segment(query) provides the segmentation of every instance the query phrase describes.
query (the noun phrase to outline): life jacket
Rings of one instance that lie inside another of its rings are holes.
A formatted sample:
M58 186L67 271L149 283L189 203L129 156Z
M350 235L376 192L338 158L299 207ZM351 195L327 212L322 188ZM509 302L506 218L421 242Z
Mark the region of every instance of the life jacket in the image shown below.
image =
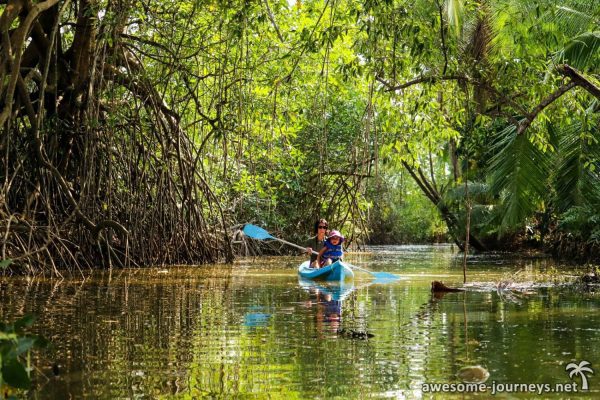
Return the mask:
M334 245L328 240L326 240L324 244L327 249L324 253L322 257L325 259L329 258L334 259L338 259L342 257L343 255L343 249L341 244L335 245Z

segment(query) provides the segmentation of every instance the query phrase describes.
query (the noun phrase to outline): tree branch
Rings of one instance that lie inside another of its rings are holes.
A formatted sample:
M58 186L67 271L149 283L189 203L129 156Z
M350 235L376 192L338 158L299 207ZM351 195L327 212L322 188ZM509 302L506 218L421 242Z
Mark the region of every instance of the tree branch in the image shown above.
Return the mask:
M572 81L572 82L562 85L539 104L536 106L532 112L527 114L525 119L521 120L517 128L517 135L521 134L530 126L533 121L537 116L541 112L552 103L562 96L565 93L577 85L578 84Z
M265 5L267 12L268 17L272 24L276 32L278 37L282 43L286 43L275 20L275 18L269 6L268 1L269 0L262 0Z
M591 94L600 100L600 88L583 76L580 72L568 65L565 64L558 67L557 70L562 74L568 77L579 86L580 86L586 90Z
M422 83L434 83L438 81L451 80L461 81L465 81L469 82L470 78L464 76L458 75L448 75L444 76L423 76L404 83L400 85L394 86L379 76L375 78L386 87L386 91L394 91L404 89L417 84Z
M26 37L30 30L32 25L41 13L58 3L58 0L48 0L40 3L36 3L31 9L23 21L16 30L13 38L14 44L12 48L14 55L14 59L12 62L10 80L6 91L4 108L0 114L0 126L4 125L11 113L14 99L14 94L20 73L21 60L23 55L23 49ZM8 21L3 19L0 25L4 25ZM13 4L7 5L7 9ZM5 14L9 11L5 9Z

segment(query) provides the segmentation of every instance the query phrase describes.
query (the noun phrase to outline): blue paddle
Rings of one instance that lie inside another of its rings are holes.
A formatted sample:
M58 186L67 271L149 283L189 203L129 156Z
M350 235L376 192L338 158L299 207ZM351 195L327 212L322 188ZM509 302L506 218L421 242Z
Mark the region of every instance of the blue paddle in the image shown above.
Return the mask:
M263 240L275 240L299 249L305 250L305 248L296 244L274 237L262 228L251 224L246 224L243 229L245 235L254 239ZM374 276L378 283L386 283L400 279L400 277L394 274L385 272L375 272L344 262L344 264L351 268L368 273ZM313 250L314 255L318 253Z
M400 277L394 274L386 272L374 272L367 269L363 268L344 262L344 264L351 268L368 273L375 277L377 279L372 283L386 283L397 280L401 279Z
M275 237L269 234L267 231L260 227L250 224L246 224L243 229L245 235L254 239L263 240L267 240L272 239L302 250L306 250L306 248L290 242ZM318 253L313 250L314 255Z

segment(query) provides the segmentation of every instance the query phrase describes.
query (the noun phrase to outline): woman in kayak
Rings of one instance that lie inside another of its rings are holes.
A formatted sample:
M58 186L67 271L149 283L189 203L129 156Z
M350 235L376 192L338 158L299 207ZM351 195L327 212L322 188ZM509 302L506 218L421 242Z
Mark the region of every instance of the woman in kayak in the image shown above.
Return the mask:
M317 256L317 263L320 267L324 266L329 265L337 261L342 259L343 255L343 251L342 244L345 239L343 235L337 230L332 230L329 234L328 238L324 241L324 246L319 252Z
M328 232L328 222L324 219L320 219L315 222L314 226L314 230L315 236L312 237L305 242L306 251L310 256L310 264L312 268L316 267L317 254L313 254L313 250L318 253L324 246L325 239Z

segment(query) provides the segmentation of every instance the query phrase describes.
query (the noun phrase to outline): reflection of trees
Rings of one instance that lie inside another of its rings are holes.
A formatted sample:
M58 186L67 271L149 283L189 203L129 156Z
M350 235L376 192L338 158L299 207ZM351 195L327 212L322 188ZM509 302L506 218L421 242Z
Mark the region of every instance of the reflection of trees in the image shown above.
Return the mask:
M595 303L590 300L548 290L523 299L522 304L504 302L494 293L470 292L464 304L462 294L449 294L442 299L433 298L422 283L368 286L352 292L343 302L342 327L374 333L375 337L365 341L338 337L334 332L325 330L322 337L317 337L316 307L307 305L308 293L289 282L289 277L243 276L219 269L171 269L167 274L145 271L102 273L89 279L57 281L40 278L13 278L0 280L0 316L12 316L32 312L40 315L34 329L52 340L56 349L33 362L44 371L56 360L62 374L47 385L42 378L42 397L62 397L68 392L75 398L103 394L108 397L135 397L140 395L185 394L191 396L237 397L267 392L276 388L278 396L355 398L418 388L421 382L447 382L455 380L455 373L466 361L487 366L497 382L568 382L565 363L583 360L598 341L594 330L598 322ZM254 306L265 306L258 311L271 316L256 326L244 326L244 317ZM531 365L532 348L538 355L536 365Z
M46 356L59 364L62 375L42 389L50 398L52 393L60 397L66 392L78 397L99 392L116 394L128 390L128 397L145 393L175 393L187 387L187 379L180 373L192 359L192 352L181 349L189 349L189 335L193 330L204 331L201 325L213 322L217 325L229 314L224 310L232 309L232 294L227 286L230 279L223 279L228 273L227 268L213 271L205 269L204 274L216 276L203 280L200 288L194 276L177 275L177 270L173 270L167 275L158 275L144 270L110 278L107 272L83 281L50 281L43 279L15 279L0 285L2 300L0 310L2 315L17 315L28 311L39 315L39 323L33 327L52 340L54 351ZM208 308L213 309L204 320L195 317ZM36 365L51 365L47 359Z

